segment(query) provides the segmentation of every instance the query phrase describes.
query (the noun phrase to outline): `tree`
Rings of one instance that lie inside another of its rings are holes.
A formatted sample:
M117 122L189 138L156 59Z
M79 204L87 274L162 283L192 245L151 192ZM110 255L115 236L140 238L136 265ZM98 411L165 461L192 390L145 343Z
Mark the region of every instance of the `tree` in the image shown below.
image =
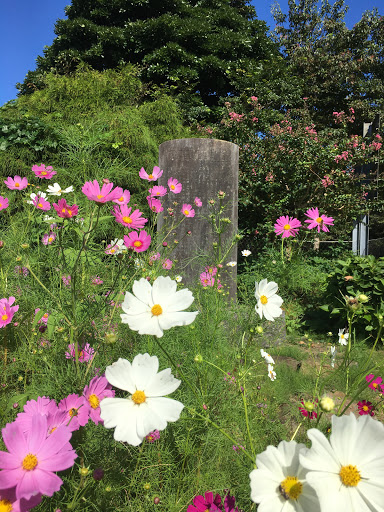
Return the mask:
M42 84L41 75L53 69L60 74L72 73L82 61L97 70L115 68L128 62L142 65L141 80L166 86L179 93L200 97L206 105L217 105L219 97L239 93L231 83L229 75L263 59L271 59L278 54L277 46L266 36L266 22L257 20L255 11L248 0L72 0L72 4L66 9L67 19L59 19L54 27L57 36L52 44L44 50L44 56L37 59L37 70L28 73L24 82L18 85L21 94L31 93Z

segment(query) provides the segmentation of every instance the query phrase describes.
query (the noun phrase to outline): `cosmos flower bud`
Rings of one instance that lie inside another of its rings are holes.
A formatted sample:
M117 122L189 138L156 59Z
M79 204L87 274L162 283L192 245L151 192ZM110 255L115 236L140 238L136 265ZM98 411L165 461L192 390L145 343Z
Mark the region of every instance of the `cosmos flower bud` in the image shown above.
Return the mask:
M335 405L333 399L327 396L325 396L320 400L319 405L320 407L323 412L330 412L334 409Z

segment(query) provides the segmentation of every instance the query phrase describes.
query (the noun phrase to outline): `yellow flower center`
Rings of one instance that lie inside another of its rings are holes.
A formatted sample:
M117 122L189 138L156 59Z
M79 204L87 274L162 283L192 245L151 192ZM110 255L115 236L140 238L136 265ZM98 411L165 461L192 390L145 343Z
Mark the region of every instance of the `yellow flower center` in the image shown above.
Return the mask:
M97 198L100 199L104 197L103 195L97 195Z
M122 218L122 219L125 223L130 224L133 222L131 218L126 216Z
M54 241L53 240L53 237L49 237L48 240L50 242Z
M124 201L124 197L123 196L119 198L118 201L123 202Z
M261 303L264 305L268 303L268 300L266 296L265 295L261 295L260 298Z
M189 210L185 209L187 210L184 210L184 214L187 215L189 215L190 211L189 213Z
M72 216L72 211L68 209L67 212L70 217Z
M366 405L365 404L362 408L365 412L369 411L369 407Z
M0 500L0 512L12 512L13 508L11 502L5 499L4 500Z
M88 399L89 402L91 407L94 409L98 408L100 403L99 399L96 394L91 394Z
M66 210L66 208L63 208L62 211L63 214L65 214Z
M356 466L350 465L346 465L348 466L343 466L340 470L339 475L341 480L344 485L349 487L353 487L357 486L357 485L361 479L360 473L357 468Z
M291 228L292 227L288 224L287 224L285 225L284 226L284 230L290 230Z
M161 306L159 304L156 304L151 308L151 312L153 316L157 316L161 315L163 311Z
M323 220L322 217L318 217L316 220L317 223L320 224L324 221Z
M132 401L133 399L134 403L139 405L140 404L145 402L146 400L146 396L144 392L140 390L137 390L132 396Z
M40 202L38 205L39 208L42 208L43 206Z
M52 434L57 428L58 427L54 427L48 431L48 435Z
M149 179L153 179L153 174L151 174L149 175L148 176Z
M115 249L111 249L111 251L109 252L113 253L117 250Z
M372 385L375 389L378 388L378 384L379 383L375 382L373 383L372 384Z
M8 319L8 315L4 314L5 315L1 315L3 316L1 317L3 321L6 321Z
M26 456L23 460L22 465L23 469L27 471L33 470L37 465L38 463L37 457L34 455L30 453L26 455Z
M174 187L176 186L172 185L169 187L173 190L176 188Z
M43 171L42 170L41 175L45 176L46 174L47 176L47 172Z
M69 413L70 417L77 416L78 414L78 409L74 408L71 408L69 411Z
M346 335L342 334L340 336L343 340L345 336Z
M140 247L144 244L140 241L138 240L136 241L135 241L133 245L136 247Z
M287 476L281 483L279 487L280 492L283 497L288 500L288 499L297 500L300 495L301 495L303 486L301 482L297 478L292 476Z
M15 187L19 187L20 186L18 182L16 182L15 185Z

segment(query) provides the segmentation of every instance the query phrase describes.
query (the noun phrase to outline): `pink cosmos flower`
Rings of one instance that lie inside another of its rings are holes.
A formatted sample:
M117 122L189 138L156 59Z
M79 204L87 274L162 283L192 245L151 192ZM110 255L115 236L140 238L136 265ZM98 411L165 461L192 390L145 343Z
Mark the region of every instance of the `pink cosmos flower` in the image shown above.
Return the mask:
M72 427L74 430L78 430L80 426L84 426L88 423L89 417L89 413L88 409L86 405L86 400L84 396L80 396L74 393L69 395L65 398L59 402L58 407L60 411L66 411L66 419L67 423L74 423L76 426L76 428Z
M155 181L162 176L163 172L158 166L154 166L152 173L148 175L144 168L142 167L139 173L140 178L145 179L149 181Z
M160 434L159 430L156 429L148 434L145 438L147 442L152 443L153 443L159 439L160 439Z
M91 283L93 285L99 285L103 284L103 280L98 276L96 276L92 278Z
M96 202L96 204L101 205L109 201L112 201L120 198L123 194L123 189L117 186L113 191L113 183L104 184L100 190L100 186L97 180L92 181L94 182L87 181L82 188L82 192L86 195L88 199Z
M205 268L205 272L209 273L211 276L215 276L216 275L218 270L217 267L210 266L206 266Z
M171 177L168 181L168 187L171 189L169 190L175 194L176 194L180 193L182 189L182 184L176 179Z
M201 198L195 197L194 202L195 206L198 207L202 207L202 201L199 199Z
M104 397L115 397L115 392L110 385L105 377L95 377L90 381L89 386L85 386L83 393L85 400L85 407L87 408L90 419L96 424L103 423L103 421L100 416L100 403Z
M66 410L61 410L57 408L52 414L47 414L47 437L53 433L57 428L61 426L65 426L72 432L79 429L78 423L68 420L68 415Z
M90 343L87 343L78 349L78 356L79 362L86 362L90 361L93 358L95 350L88 344ZM67 359L75 359L75 344L71 344L67 346L69 351L65 353Z
M309 411L307 409L303 400L302 399L301 403L303 407L299 407L299 410L304 417L308 417L310 419L316 419L317 417L317 413L315 410ZM317 403L318 401L317 399L314 401L310 401L308 402L314 406L312 407L317 407Z
M366 381L370 383L369 384L368 387L373 390L375 391L379 390L382 393L384 393L384 384L381 384L383 380L381 377L376 377L376 379L375 380L374 374L370 374L366 376Z
M8 452L0 452L0 489L7 489L16 487L16 499L29 499L38 494L50 496L61 488L62 481L54 472L69 469L73 465L77 455L69 443L71 436L70 430L65 425L58 428L47 438L47 417L36 413L32 419L32 428L28 434L24 434L18 422L9 423L2 430L3 439Z
M15 274L20 276L27 277L29 273L29 271L26 267L22 267L18 265L16 267L15 265L14 272Z
M36 165L32 166L32 170L35 174L35 176L44 179L51 179L55 174L56 176L57 172L53 170L53 166L48 166L46 167L43 163L40 167Z
M71 276L69 275L64 275L63 277L62 275L62 280L65 286L68 287L70 286L71 280Z
M148 221L148 219L140 217L143 215L138 208L131 213L132 207L128 208L127 205L123 205L119 206L115 205L113 211L111 211L112 215L115 216L117 222L131 229L137 230L138 229L142 229Z
M137 253L146 251L151 243L151 237L145 230L141 230L139 234L135 231L133 231L124 236L124 245L128 248L132 249Z
M19 305L11 306L15 302L16 298L12 296L8 299L4 298L0 300L0 328L4 327L9 324L12 320L14 315L18 310L19 309Z
M53 206L56 211L57 215L62 218L72 218L72 217L77 215L78 213L78 206L76 205L69 206L66 201L65 199L60 199L59 198L58 203L53 203Z
M149 260L151 263L159 259L161 256L159 252L152 254L149 259Z
M162 266L163 269L170 270L172 268L173 264L173 262L169 259L167 259L163 261Z
M147 198L148 204L151 210L156 213L159 213L164 210L160 200L152 197L151 196L147 196Z
M203 287L209 287L207 286L213 287L215 282L215 279L212 274L210 274L208 272L204 272L199 275L200 281Z
M128 190L124 190L122 194L119 198L113 200L112 202L116 203L120 205L125 205L129 203L130 199L130 191Z
M38 505L41 502L42 496L40 493L28 500L23 499L17 500L16 497L16 491L15 486L14 488L6 489L0 491L0 506L5 507L0 509L6 512L27 512Z
M36 208L41 210L43 211L47 211L51 209L51 204L47 201L41 196L37 195L33 200L33 203Z
M51 231L50 233L45 233L42 238L42 243L45 245L50 245L55 241L57 234Z
M22 178L17 175L13 177L15 178L8 177L7 180L3 180L9 190L21 190L25 189L28 185L28 180L26 177Z
M48 311L47 313L44 313L42 317L41 317L37 323L39 324L43 324L47 325L49 316L49 315ZM35 311L35 316L40 310L40 308L36 308Z
M191 217L191 218L195 216L195 211L190 204L183 204L181 211L186 217Z
M225 512L238 512L238 507L235 508L235 498L228 493L225 497L223 507L221 496L218 494L214 497L212 492L206 492L204 496L200 495L196 496L193 500L193 505L189 505L186 512L207 512L205 511L214 512L222 511Z
M27 401L23 408L23 412L19 413L18 414L15 421L20 425L20 427L24 433L28 433L32 428L32 418L36 415L42 415L47 416L54 414L58 409L55 400L51 399L48 397L42 396L44 397L38 397L37 400L31 400Z
M374 416L374 412L373 411L374 407L372 403L368 401L364 400L357 403L358 407L359 415L367 415Z
M0 196L0 210L2 210L8 208L9 204L9 199L2 196Z
M334 225L333 223L334 219L330 217L323 215L320 216L319 213L318 208L311 208L304 214L310 218L304 221L309 224L307 229L311 229L317 227L318 233L321 230L325 232L330 232L326 225Z
M299 229L302 225L298 219L287 216L282 216L278 218L274 226L275 229L275 233L279 235L282 234L282 238L293 236L294 237L298 233Z
M165 187L161 186L154 186L148 190L151 197L161 197L166 195L167 194L167 190Z

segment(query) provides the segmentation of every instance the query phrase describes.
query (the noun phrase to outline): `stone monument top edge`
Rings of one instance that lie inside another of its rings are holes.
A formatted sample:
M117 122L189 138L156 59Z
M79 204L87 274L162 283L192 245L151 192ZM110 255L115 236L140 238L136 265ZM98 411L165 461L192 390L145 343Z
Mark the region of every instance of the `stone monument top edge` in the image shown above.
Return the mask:
M159 145L159 149L171 143L175 144L176 143L180 143L184 142L186 144L193 144L200 143L198 144L204 143L204 141L211 143L213 142L217 144L218 143L225 145L229 145L233 146L238 147L238 145L234 143L220 139L206 138L182 138L178 139L172 139L165 141Z

